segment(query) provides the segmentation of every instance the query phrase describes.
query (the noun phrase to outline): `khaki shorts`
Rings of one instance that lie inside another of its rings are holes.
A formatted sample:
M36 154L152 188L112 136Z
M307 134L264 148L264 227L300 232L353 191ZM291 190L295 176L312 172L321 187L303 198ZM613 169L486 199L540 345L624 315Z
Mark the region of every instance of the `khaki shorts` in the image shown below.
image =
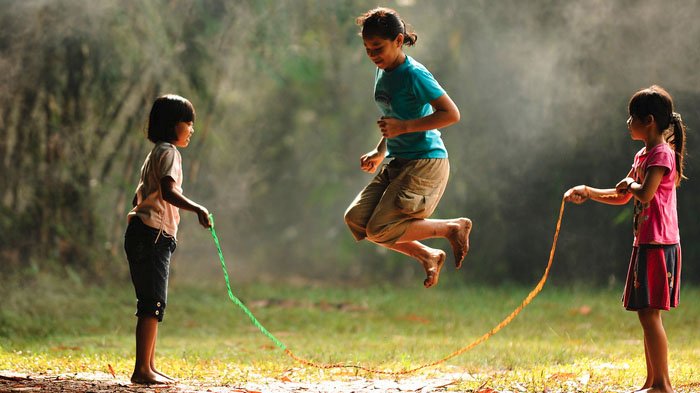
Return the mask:
M445 190L449 175L449 159L419 159L411 160L395 158L387 164L383 165L380 171L374 178L357 196L345 212L345 221L356 240L367 239L375 243L392 245L403 235L411 221L428 218L434 211Z

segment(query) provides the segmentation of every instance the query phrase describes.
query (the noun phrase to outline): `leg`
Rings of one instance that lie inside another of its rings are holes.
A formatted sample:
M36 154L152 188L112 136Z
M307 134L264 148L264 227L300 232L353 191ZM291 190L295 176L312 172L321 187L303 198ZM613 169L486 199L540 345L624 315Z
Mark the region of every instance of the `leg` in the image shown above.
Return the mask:
M647 308L638 311L639 319L644 331L645 349L647 355L648 372L651 371L651 376L647 375L647 380L651 379L651 385L647 388L640 391L647 393L669 393L673 392L670 381L668 369L668 345L666 333L662 322L660 310Z
M466 218L458 218L445 220L427 219L435 210L444 192L449 175L449 162L445 159L423 159L411 161L397 178L387 186L366 226L367 236L369 240L382 244L397 244L438 237L447 238L451 245L455 256L455 265L460 268L469 248L469 235L472 228L472 221Z
M136 357L134 371L131 378L131 382L137 384L163 384L171 382L156 373L151 369L151 360L157 335L158 325L158 319L151 317L139 317L136 328Z
M155 354L156 340L153 340L153 344L151 349L150 368L153 372L167 379L172 382L176 382L177 381L173 378L156 369L155 362Z
M352 233L355 240L359 241L367 238L367 225L374 212L381 200L390 182L392 170L391 172L386 165L384 166L368 185L362 190L361 190L347 209L344 215L344 221Z
M426 278L424 281L424 286L428 288L437 284L438 282L440 272L446 258L445 252L441 250L428 247L416 241L411 242L397 243L392 245L380 244L385 247L414 258L422 265L426 273Z
M647 341L645 337L644 342L645 352L645 356L647 372L647 377L645 382L641 389L639 389L640 391L646 389L650 388L652 385L652 381L654 373L653 372L650 356Z
M404 233L396 242L401 243L430 238L441 237L446 238L450 243L454 253L456 268L460 268L463 260L469 251L469 237L472 226L472 222L467 218L459 218L446 220L432 219L413 220L409 225Z

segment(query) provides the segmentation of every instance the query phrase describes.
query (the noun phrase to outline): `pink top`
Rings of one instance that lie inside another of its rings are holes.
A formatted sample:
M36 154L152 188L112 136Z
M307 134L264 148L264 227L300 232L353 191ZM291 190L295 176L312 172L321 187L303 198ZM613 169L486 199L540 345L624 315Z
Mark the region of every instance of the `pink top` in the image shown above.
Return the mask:
M135 216L139 217L146 225L162 231L171 236L176 238L180 217L178 208L165 201L162 197L160 186L160 180L165 177L171 177L175 182L175 189L182 193L182 172L181 155L175 146L166 142L158 142L146 158L141 170L140 180L136 190L137 204L127 215L128 219Z
M648 151L643 147L635 156L633 167L635 182L642 183L645 177L647 168L654 166L666 168L664 175L651 201L643 204L635 198L634 235L635 233L634 245L645 244L676 244L680 243L676 203L676 189L675 182L677 177L675 156L675 152L666 142L653 147Z

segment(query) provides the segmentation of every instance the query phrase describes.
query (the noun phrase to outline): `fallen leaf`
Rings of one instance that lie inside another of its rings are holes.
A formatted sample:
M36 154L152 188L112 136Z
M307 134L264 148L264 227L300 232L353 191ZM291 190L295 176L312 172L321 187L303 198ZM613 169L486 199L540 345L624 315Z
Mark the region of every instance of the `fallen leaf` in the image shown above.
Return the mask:
M108 366L109 373L113 376L112 377L116 379L116 374L112 366L111 365L111 364L106 365Z
M77 346L69 346L59 345L55 347L52 347L51 350L54 351L67 351L65 350L77 351L81 350L81 347Z
M429 324L431 321L429 319L413 314L408 314L408 315L400 317L398 318L405 320L422 324Z
M591 306L585 305L580 306L580 307L569 310L569 314L572 315L580 315L585 316L590 314L592 310Z
M570 373L555 373L548 378L549 381L565 381L576 378L578 374Z

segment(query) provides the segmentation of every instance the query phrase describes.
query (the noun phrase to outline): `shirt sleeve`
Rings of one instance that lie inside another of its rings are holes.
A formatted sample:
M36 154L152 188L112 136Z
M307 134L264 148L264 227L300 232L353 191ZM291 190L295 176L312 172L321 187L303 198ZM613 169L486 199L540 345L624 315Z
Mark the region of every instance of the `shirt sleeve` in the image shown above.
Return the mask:
M178 183L181 170L181 162L179 152L174 148L168 148L163 150L157 161L157 172L159 180L169 176Z
M667 169L666 173L674 169L675 159L673 152L669 149L656 149L648 156L646 163L646 168L654 166L663 167Z
M444 90L429 71L426 69L419 68L415 70L413 84L414 95L422 102L428 103L440 97L445 94Z

